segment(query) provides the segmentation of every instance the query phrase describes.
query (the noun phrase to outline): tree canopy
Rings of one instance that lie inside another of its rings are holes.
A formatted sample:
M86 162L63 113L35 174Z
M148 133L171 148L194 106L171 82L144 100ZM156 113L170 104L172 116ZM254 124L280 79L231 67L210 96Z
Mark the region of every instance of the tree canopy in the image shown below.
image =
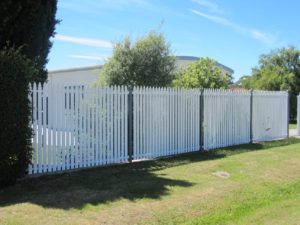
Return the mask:
M47 73L45 69L45 66L47 62L47 56L52 45L49 38L54 35L55 27L58 21L55 17L57 6L57 0L2 0L0 3L0 49L8 45L18 48L22 46L21 52L26 55L25 56L33 61L39 70L39 74L36 81L45 81L47 78Z
M292 47L276 49L267 54L260 55L259 66L252 69L252 75L244 77L240 79L239 84L244 87L247 88L266 90L288 90L292 93L297 94L300 90L300 51L295 48L291 46Z
M228 88L231 82L231 77L226 74L217 66L217 62L215 60L208 58L200 58L199 60L191 64L185 69L180 72L177 79L173 80L173 86L177 87L190 88Z
M169 42L167 43L162 33L158 33L154 31L150 31L146 36L138 39L133 43L129 37L126 38L115 45L112 56L103 67L98 82L97 80L97 85L124 85L133 86L137 85L142 86L170 86L173 79L174 79L175 63L175 59L172 55Z
M250 89L273 90L273 91L286 90L290 91L292 97L291 104L291 117L295 119L296 113L296 103L295 97L300 91L300 51L292 46L281 48L272 51L268 54L264 54L260 56L259 63L257 67L253 68L251 76L247 76L243 77L238 81L238 85L245 88Z

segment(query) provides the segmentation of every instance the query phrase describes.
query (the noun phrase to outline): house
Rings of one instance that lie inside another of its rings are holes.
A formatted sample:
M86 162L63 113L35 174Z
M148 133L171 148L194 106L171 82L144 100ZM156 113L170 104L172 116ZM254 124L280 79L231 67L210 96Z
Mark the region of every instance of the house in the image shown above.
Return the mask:
M102 66L98 65L99 66L94 66L75 68L66 69L51 71L48 72L48 82L50 82L53 84L58 84L79 85L83 85L90 84L94 82L98 79ZM198 60L199 59L198 57L188 56L176 56L177 60L176 62L177 68L184 68L188 66L189 64L194 62ZM218 62L217 66L227 75L232 76L234 72L232 69Z

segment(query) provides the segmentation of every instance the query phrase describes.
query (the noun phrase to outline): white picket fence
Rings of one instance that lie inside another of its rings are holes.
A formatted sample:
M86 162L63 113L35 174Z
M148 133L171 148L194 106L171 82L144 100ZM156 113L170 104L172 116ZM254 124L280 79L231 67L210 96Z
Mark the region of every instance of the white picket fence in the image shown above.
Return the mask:
M213 90L209 89L204 91L204 119L203 123L204 129L204 150L206 150L223 147L241 144L250 143L250 101L251 91L243 91L235 90L237 91L223 90Z
M134 125L133 129L134 133L133 137L134 147L134 153L133 158L136 159L152 158L196 151L200 149L200 94L199 90L179 90L167 88L142 88L136 87L133 91L133 109Z
M251 91L211 90L186 90L166 88L157 88L135 87L131 93L127 87L114 87L96 88L84 86L54 86L48 83L43 86L34 84L31 88L30 100L32 105L33 153L32 162L29 166L29 174L39 174L127 162L132 159L137 160L148 159L196 151L207 150L251 142L251 133L254 141L271 140L287 136L288 118L287 114L288 96L286 92L253 92L252 123L252 134L251 130Z
M254 91L253 94L253 141L265 141L282 138L288 136L288 127L289 123L288 108L289 103L288 92L260 91Z
M127 110L128 92L125 87L116 87L99 89L75 86L69 87L44 85L43 89L40 84L37 86L33 84L31 97L33 118L32 125L34 136L32 140L33 146L33 154L32 163L29 167L29 174L44 173L109 164L125 162L128 158L127 153Z

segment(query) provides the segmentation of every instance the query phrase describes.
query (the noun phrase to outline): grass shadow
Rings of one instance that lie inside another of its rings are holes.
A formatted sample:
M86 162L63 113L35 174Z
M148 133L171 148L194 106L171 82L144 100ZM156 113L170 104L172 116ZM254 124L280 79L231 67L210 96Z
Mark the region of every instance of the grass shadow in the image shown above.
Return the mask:
M23 180L12 186L4 189L0 189L0 208L11 205L28 202L33 203L48 208L69 209L73 208L77 209L81 209L87 204L96 205L126 199L132 201L145 198L152 199L159 199L163 196L169 194L171 187L189 187L194 184L184 180L172 179L154 173L147 169L131 164L113 166L102 168L97 168L61 174L49 175ZM151 167L151 164L144 165L147 166Z
M210 160L214 160L245 152L261 150L293 144L300 143L300 139L293 138L277 141L251 144L243 145L203 152L199 152L152 161L140 162L129 164L92 169L64 174L48 175L21 181L15 185L4 189L0 189L0 207L8 206L19 203L30 202L44 207L64 209L71 209L69 208L81 209L87 204L97 205L102 203L113 202L122 199L127 199L133 201L144 198L154 199L158 199L170 193L170 187L178 186L179 187L189 187L194 184L184 180L179 180L167 178L162 175L157 175L155 171L191 163Z

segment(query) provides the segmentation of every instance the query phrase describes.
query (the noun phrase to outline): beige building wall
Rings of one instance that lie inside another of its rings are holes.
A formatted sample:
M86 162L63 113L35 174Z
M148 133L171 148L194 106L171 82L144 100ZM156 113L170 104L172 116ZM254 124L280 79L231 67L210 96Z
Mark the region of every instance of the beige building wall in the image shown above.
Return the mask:
M55 85L59 84L62 85L66 84L69 85L85 85L94 83L99 77L101 68L103 66L93 66L89 67L86 67L66 69L62 70L50 71L48 73L48 82L50 82ZM178 69L185 68L191 63L192 63L199 59L198 57L184 56L177 56L177 62L176 60L177 67ZM218 65L224 73L225 74L232 75L234 71L228 67L225 66L219 63Z
M50 82L55 85L59 84L64 85L64 84L73 85L83 85L90 84L94 82L98 79L100 73L101 67L102 66L91 66L93 67L88 67L69 69L63 70L49 71L48 74L48 82Z

